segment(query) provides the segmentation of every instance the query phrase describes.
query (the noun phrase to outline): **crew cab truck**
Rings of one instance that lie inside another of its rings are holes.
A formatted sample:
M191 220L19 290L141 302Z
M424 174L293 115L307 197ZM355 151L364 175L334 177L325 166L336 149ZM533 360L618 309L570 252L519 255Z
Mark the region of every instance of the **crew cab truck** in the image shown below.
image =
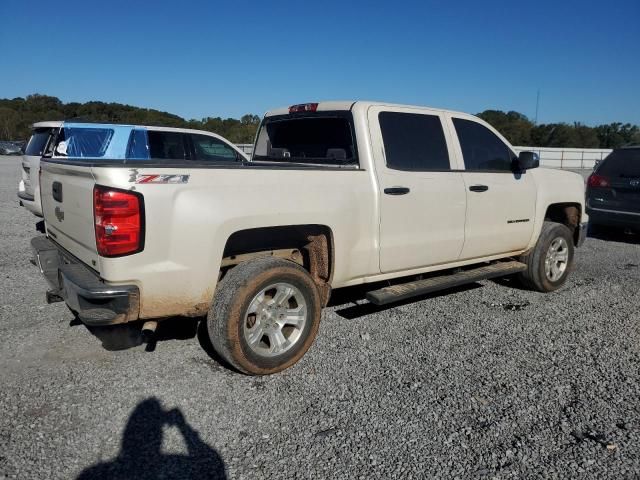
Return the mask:
M134 160L101 158L44 158L41 164L41 195L47 235L32 240L36 261L51 285L48 301L65 300L84 323L101 325L144 320L149 324L170 316L205 316L213 348L235 368L247 374L271 374L293 365L310 347L318 329L322 310L334 289L370 283L369 302L385 304L472 281L516 274L528 288L549 293L563 285L573 265L574 251L585 239L586 225L584 181L577 173L538 168L539 161L533 152L517 153L493 127L472 115L422 107L358 101L300 104L267 112L259 128L251 160L220 158L159 158L152 153ZM144 133L132 131L126 143L144 151L153 151Z

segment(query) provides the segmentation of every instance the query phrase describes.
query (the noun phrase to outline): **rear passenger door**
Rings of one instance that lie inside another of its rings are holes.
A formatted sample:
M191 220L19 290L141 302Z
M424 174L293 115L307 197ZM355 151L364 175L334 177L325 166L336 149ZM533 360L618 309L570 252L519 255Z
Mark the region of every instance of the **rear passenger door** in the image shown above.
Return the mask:
M512 163L516 156L509 146L497 135L483 124L469 118L453 116L448 116L451 133L457 138L456 147L458 157L463 160L464 168L463 175L467 200L465 227L465 241L460 260L483 257L517 251L526 248L533 232L536 198L536 185L530 172L517 173L513 171Z
M451 141L446 128L443 128L443 117L441 112L421 109L374 106L369 109L368 115L372 144L372 150L379 187L380 218L379 229L380 247L379 256L380 268L383 273L413 269L450 262L457 260L463 247L466 197L462 172L456 172L455 159L449 155Z

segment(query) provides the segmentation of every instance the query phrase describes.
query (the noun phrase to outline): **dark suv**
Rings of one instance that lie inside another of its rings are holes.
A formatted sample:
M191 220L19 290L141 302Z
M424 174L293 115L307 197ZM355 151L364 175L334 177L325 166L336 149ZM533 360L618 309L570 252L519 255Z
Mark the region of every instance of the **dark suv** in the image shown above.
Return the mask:
M599 164L594 172L588 179L586 210L589 216L589 221L592 226L607 226L640 229L640 144L616 149Z

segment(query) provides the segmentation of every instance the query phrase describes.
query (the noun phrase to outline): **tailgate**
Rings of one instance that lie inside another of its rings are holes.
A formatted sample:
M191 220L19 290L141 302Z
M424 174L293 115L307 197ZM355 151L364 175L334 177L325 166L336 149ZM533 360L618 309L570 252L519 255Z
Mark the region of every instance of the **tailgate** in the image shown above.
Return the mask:
M42 207L48 235L58 244L80 260L98 271L98 256L96 247L93 210L93 188L95 182L90 165L77 165L65 163L51 163L44 160L41 165L40 192Z

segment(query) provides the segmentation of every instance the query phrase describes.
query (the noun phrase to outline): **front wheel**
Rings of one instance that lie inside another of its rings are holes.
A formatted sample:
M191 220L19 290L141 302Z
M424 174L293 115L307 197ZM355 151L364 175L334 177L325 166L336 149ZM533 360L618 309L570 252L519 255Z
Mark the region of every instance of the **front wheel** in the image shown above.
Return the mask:
M518 275L521 281L527 288L543 292L551 292L561 287L566 281L570 271L573 267L574 251L574 246L571 232L567 226L553 222L545 221L536 245L531 252L519 259L527 265L527 270Z
M220 283L207 318L208 332L214 349L230 364L243 373L254 375L272 374L285 369L297 362L311 346L318 330L321 313L321 301L317 288L307 271L293 262L269 257L241 264L230 270Z

